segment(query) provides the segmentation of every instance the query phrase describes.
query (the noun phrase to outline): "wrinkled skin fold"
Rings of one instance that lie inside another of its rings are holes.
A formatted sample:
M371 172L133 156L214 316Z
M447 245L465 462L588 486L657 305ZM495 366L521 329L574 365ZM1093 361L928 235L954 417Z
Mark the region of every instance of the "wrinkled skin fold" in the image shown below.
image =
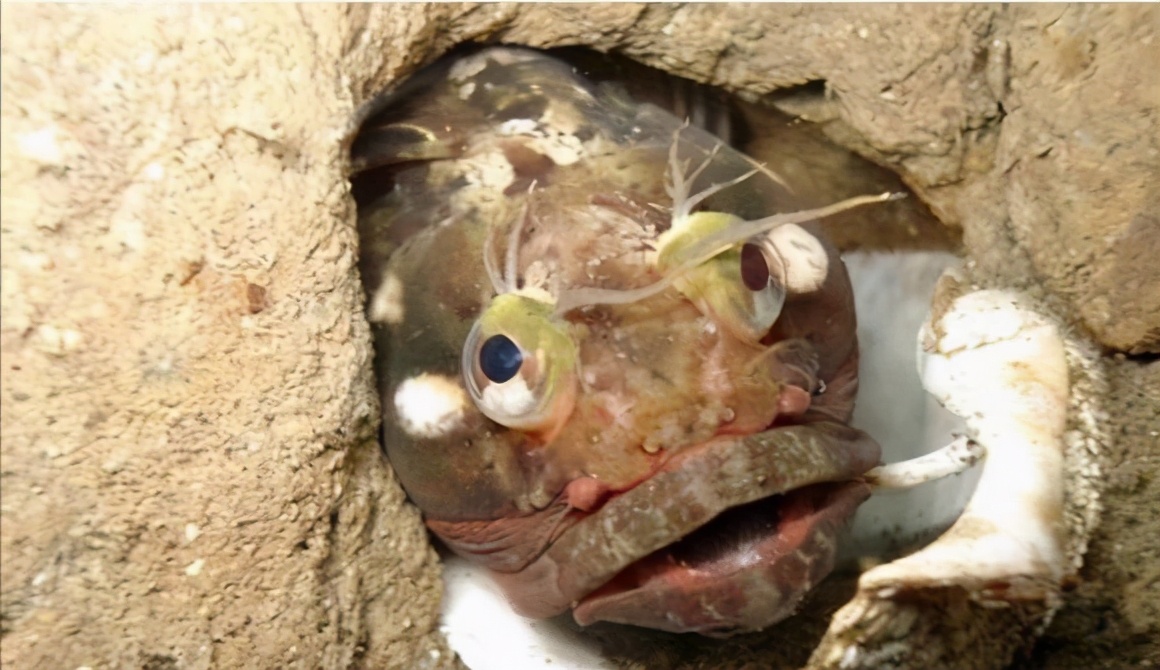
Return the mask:
M560 368L572 395L550 405L548 427L509 427L486 417L464 382L464 361L474 360L468 335L499 289L554 296L636 291L666 278L655 262L663 233L675 224L672 173L695 174L686 197L734 180L695 208L743 221L796 210L791 194L766 174L754 174L751 161L679 119L612 86L590 84L568 65L527 50L491 49L439 62L384 98L370 115L352 151L363 245L361 264L376 341L387 453L411 499L423 510L428 526L456 552L491 569L518 612L544 618L572 609L582 625L600 620L716 635L759 629L786 617L832 567L837 533L870 491L858 478L879 461L879 446L847 424L857 386L857 348L852 294L843 264L812 223L777 228L767 245L786 265L767 281L785 294L773 326L750 340L674 286L621 304L583 304L548 318L575 346ZM555 351L528 351L520 375L542 373ZM527 400L513 394L503 412ZM747 287L717 286L725 296Z

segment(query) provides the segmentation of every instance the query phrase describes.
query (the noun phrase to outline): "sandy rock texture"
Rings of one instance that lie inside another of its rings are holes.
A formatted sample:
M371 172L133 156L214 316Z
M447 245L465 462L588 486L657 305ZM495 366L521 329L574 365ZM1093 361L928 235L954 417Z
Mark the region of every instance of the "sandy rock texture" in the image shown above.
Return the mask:
M977 272L999 284L1039 287L1074 326L1120 357L1111 361L1110 430L1116 437L1105 497L1107 517L1070 605L1024 665L1032 667L1122 667L1160 664L1156 526L1160 376L1146 357L1160 352L1160 75L1160 11L1154 6L988 6L484 5L78 7L4 5L0 16L2 321L0 325L0 662L11 668L453 667L456 662L435 631L439 586L437 558L379 451L370 341L356 267L357 242L345 166L359 111L376 93L462 41L498 41L535 46L588 45L720 87L819 123L832 140L896 171L946 225L959 229Z
M434 667L452 656L432 633L440 587L438 568L423 531L379 453L369 337L356 268L354 213L343 171L344 147L357 99L344 72L356 24L343 7L83 8L5 6L3 17L3 517L3 665L14 668L385 667ZM405 43L419 26L393 24L381 38Z

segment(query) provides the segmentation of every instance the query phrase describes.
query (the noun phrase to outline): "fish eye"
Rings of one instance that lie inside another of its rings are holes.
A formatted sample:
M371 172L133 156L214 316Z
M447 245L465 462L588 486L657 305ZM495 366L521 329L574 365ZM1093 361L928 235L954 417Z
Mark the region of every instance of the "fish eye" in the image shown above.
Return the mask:
M777 249L767 237L762 237L744 244L740 251L739 266L738 270L742 284L751 292L751 300L744 316L748 323L744 329L749 336L756 340L763 338L780 315L787 296L786 279L786 266Z
M461 360L462 376L470 398L479 410L490 419L506 427L551 437L561 427L570 414L575 400L577 350L567 326L553 319L550 308L525 297L510 294L497 297L474 324L465 341Z
M694 300L706 315L711 317L735 335L747 341L756 342L763 338L780 315L786 296L784 264L775 247L767 239L757 237L706 262L697 280L701 285Z
M759 291L765 289L768 285L771 277L768 262L760 247L752 243L747 243L742 246L740 257L740 271L743 284L751 291Z
M786 297L785 265L775 246L766 237L755 237L741 245L727 250L691 269L675 282L675 287L698 307L701 312L738 338L753 343L759 342L768 332L781 313Z
M523 361L523 355L518 346L511 339L504 335L498 334L490 337L481 346L479 354L479 362L481 370L487 379L495 383L501 383L509 381L519 370Z
M687 270L675 279L673 285L705 315L739 339L756 344L766 335L780 314L786 298L786 266L770 235L758 234L715 255ZM678 268L703 249L705 240L712 240L724 230L737 225L740 219L732 215L714 212L698 212L689 216L683 229L677 232L667 231L661 238L657 263L660 270L666 272Z

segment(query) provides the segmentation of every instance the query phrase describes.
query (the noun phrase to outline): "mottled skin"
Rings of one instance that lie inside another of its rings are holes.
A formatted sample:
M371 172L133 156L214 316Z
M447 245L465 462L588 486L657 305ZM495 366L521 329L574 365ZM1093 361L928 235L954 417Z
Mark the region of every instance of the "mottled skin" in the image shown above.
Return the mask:
M435 66L389 97L367 124L353 151L359 197L375 200L362 214L363 269L376 335L386 449L402 483L434 532L459 554L492 568L516 609L530 616L553 616L571 608L580 623L603 620L718 635L764 627L786 616L832 566L836 532L870 491L857 478L879 460L878 446L847 424L858 382L853 297L844 267L833 248L821 242L821 280L807 291L790 290L776 323L759 342L739 339L674 288L629 304L583 306L558 316L577 344L577 393L568 413L551 433L507 428L486 418L462 391L461 356L469 330L496 292L482 262L489 237L505 255L511 226L526 220L515 258L521 283L552 293L588 287L625 290L646 286L663 276L654 264L657 235L669 227L672 201L663 188L678 118L583 82L569 67L531 52L497 49ZM758 174L708 199L700 208L751 219L794 208L785 190ZM418 379L449 389L437 421L425 423L402 384ZM693 186L699 189L734 178L751 168L742 156L723 148ZM696 165L718 141L690 128L679 134L678 155Z

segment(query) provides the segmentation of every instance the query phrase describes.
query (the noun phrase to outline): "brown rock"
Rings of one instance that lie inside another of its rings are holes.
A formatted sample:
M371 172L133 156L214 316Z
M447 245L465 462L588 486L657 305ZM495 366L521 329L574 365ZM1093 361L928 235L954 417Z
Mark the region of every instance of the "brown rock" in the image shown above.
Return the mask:
M3 17L3 449L3 664L7 667L310 667L447 665L452 656L433 633L440 588L438 567L422 528L380 456L369 338L356 271L354 213L341 167L356 97L341 75L344 43L359 32L340 8L245 7L134 9L5 6ZM398 39L427 25L393 25ZM402 59L390 55L380 67L399 67Z
M377 92L463 40L492 40L540 46L586 44L723 87L823 123L829 137L898 172L947 225L960 228L971 259L997 283L1041 285L1104 346L1130 352L1160 352L1159 184L1160 13L1155 6L418 5L133 7L5 6L2 11L3 112L0 127L2 294L0 619L5 667L439 667L455 663L434 630L440 589L436 556L379 453L370 343L355 266L357 243L344 166L358 111ZM1093 546L1100 588L1069 621L1088 635L1109 620L1108 651L1135 665L1149 653L1129 643L1156 629L1155 613L1140 596L1106 596L1152 573L1125 568L1142 542L1119 534ZM1155 446L1147 407L1124 404L1124 464ZM1122 528L1143 537L1123 510L1149 514L1147 485L1110 491ZM1134 462L1141 480L1155 481L1155 459ZM703 659L730 652L697 645ZM1057 640L1058 659L1078 652ZM1156 375L1123 375L1155 386Z

